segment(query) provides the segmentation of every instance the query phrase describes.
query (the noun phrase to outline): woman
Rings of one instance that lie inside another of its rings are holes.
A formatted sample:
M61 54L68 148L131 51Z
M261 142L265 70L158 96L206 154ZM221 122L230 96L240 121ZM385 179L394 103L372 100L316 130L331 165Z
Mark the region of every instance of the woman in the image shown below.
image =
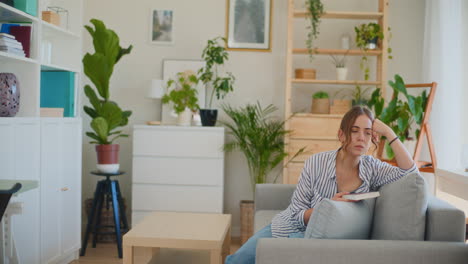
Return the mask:
M306 161L298 184L288 208L274 217L271 224L256 233L233 255L227 257L226 264L235 264L240 263L244 264L255 263L256 244L259 238L276 237L302 237L315 206L322 200L328 198L336 201L353 202L342 197L342 196L351 192L360 193L376 190L383 185L393 182L406 175L417 170L416 166L411 157L392 129L378 119L374 119L372 112L363 106L355 106L343 116L338 133L338 137L342 145L338 150L320 153L313 155ZM371 156L366 155L371 143L377 148L377 139L381 136L386 136L395 155L398 167L394 167Z

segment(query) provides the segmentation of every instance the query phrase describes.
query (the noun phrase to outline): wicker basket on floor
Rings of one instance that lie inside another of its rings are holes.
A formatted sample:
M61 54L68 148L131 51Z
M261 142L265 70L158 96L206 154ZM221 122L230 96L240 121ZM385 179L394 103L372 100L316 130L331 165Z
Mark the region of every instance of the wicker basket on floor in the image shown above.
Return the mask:
M253 235L254 223L253 225L254 215L254 201L250 200L242 200L240 203L241 226L241 244L243 244Z
M104 202L102 209L100 226L113 226L111 227L104 227L100 228L99 232L115 232L114 226L113 211L112 203L109 203L109 209L106 208L106 204ZM115 234L98 234L97 242L104 243L116 243L116 238ZM86 223L87 222L91 209L93 201L94 199L90 198L85 200ZM126 204L125 199L123 199L124 210L126 213ZM122 221L121 224L122 235L125 234L125 230L123 230ZM96 219L97 215L95 215L94 224Z

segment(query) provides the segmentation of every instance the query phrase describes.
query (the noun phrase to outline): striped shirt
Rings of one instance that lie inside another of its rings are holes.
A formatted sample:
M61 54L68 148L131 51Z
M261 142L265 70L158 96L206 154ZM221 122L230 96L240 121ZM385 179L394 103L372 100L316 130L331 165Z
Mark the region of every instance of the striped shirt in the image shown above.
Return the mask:
M293 194L291 202L287 209L275 216L272 221L271 228L273 237L288 237L291 233L305 232L304 215L305 211L316 206L316 204L324 199L330 199L337 193L336 170L336 158L338 150L314 154L306 160L298 183L296 189ZM410 173L418 170L415 165L408 170L404 170L381 161L371 156L365 155L360 157L359 168L359 176L362 181L362 185L353 192L360 193L378 190L380 186L393 182Z

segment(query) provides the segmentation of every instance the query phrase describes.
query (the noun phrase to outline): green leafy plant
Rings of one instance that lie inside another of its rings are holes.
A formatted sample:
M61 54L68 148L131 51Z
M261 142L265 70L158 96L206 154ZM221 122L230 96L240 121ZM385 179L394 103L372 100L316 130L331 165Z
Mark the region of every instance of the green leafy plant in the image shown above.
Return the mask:
M367 45L372 42L377 43L378 40L383 40L384 36L382 31L380 25L376 23L370 23L366 24L362 24L357 27L354 28L356 33L356 44L359 48L363 49L367 49Z
M368 60L367 56L368 46L369 43L373 42L377 45L379 39L383 40L384 36L382 31L380 25L376 23L370 23L366 24L362 24L355 28L356 38L355 37L357 47L364 51L364 56L361 57L360 67L364 72L364 80L369 80L369 76L370 70L368 64Z
M319 92L314 93L312 97L314 99L325 99L329 98L329 94L328 93L323 91L319 91Z
M267 175L289 155L285 150L284 136L291 132L284 129L284 125L285 121L274 119L271 115L278 109L271 104L264 108L257 101L257 105L248 104L246 107L234 108L228 105L223 105L223 109L232 122L222 122L229 130L229 134L233 135L234 141L224 144L224 151L240 150L244 155L248 164L252 190L255 191L255 184L263 183L267 183ZM288 162L304 151L302 147ZM278 178L276 177L273 182Z
M392 87L394 94L391 100L385 108L384 105L384 100L381 96L381 89L376 89L372 94L369 106L374 112L377 118L392 128L399 138L401 142L403 142L412 136L410 132L412 126L415 122L419 127L422 123L428 97L425 90L418 96L414 96L408 93L404 82L400 75L394 75L394 81L389 81L389 85ZM385 148L388 156L391 160L394 156L393 150L389 147L387 142ZM415 133L416 138L419 136L420 130L416 128ZM399 97L400 94L403 94L406 101L401 100Z
M212 88L209 104L209 108L213 107L212 106L212 101L215 93L217 99L223 99L228 93L233 91L233 86L235 79L231 72L226 72L224 76L219 75L218 71L218 67L223 66L225 62L227 62L229 58L229 53L225 50L224 46L220 45L219 41L226 43L226 39L221 37L216 37L216 38L209 40L207 44L202 53L202 57L206 63L205 67L200 69L198 72L200 80L205 84L211 84Z
M308 30L306 44L309 54L311 61L313 58L313 42L317 37L319 33L319 30L320 18L324 12L324 8L323 5L320 0L307 0L305 4L306 4L306 8L309 14L305 17L310 21L310 25L306 27Z
M92 37L95 51L95 54L86 53L83 59L84 72L94 85L97 91L93 90L90 85L85 85L84 91L90 102L93 107L84 106L84 111L92 118L91 127L95 132L86 132L87 136L94 140L89 143L98 144L111 144L116 139L120 137L128 137L128 135L114 129L128 125L128 119L132 113L131 111L123 111L115 102L110 101L109 84L110 80L115 64L125 55L130 53L132 49L132 45L125 49L122 48L119 43L119 38L113 30L107 29L102 21L95 19L89 21L94 25L94 29L86 24L85 27Z
M188 107L191 111L195 111L199 109L196 86L199 82L199 80L195 74L191 74L188 72L178 72L176 80L170 79L167 83L167 88L169 92L162 97L162 103L165 104L172 102L174 110L177 114L182 113Z

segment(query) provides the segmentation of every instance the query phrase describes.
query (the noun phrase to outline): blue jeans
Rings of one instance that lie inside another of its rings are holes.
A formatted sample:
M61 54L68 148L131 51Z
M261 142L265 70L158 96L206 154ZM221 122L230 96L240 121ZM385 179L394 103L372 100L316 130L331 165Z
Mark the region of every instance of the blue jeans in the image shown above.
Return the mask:
M256 250L257 243L260 238L273 238L271 231L271 225L268 225L256 233L246 242L232 255L227 256L226 261L225 259L225 264L255 264ZM288 235L291 238L303 238L303 233L296 233Z

